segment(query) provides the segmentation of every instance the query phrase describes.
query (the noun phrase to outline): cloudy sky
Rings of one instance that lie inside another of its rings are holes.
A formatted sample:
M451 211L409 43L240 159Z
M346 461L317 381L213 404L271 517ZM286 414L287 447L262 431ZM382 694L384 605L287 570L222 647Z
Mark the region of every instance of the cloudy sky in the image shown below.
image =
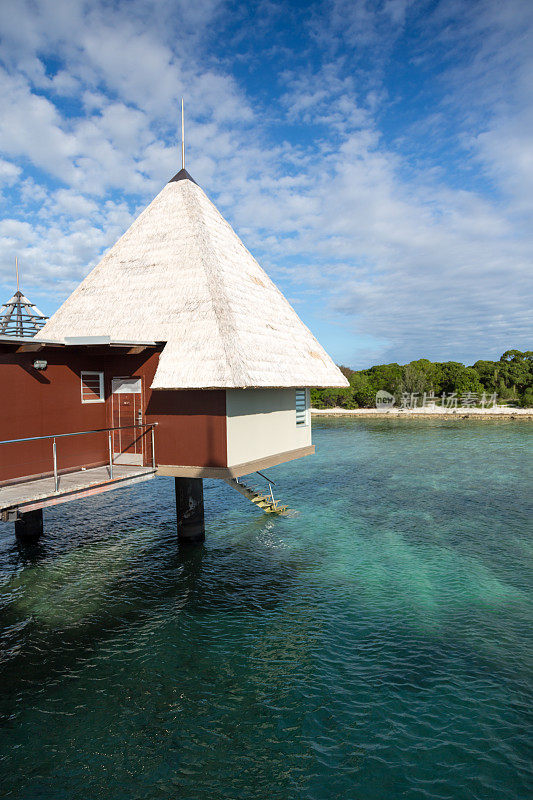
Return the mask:
M23 290L48 314L54 310L179 167L179 98L185 96L188 168L337 362L359 367L423 357L472 361L499 356L508 347L531 348L529 325L533 252L533 3L529 0L331 0L322 2L192 0L2 0L0 7L0 301L13 292L15 254L21 262Z

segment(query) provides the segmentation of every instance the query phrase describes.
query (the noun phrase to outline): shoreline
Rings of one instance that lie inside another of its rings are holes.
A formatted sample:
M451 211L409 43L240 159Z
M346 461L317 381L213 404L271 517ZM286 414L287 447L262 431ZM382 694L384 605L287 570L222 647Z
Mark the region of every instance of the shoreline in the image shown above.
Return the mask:
M346 409L337 407L329 409L310 409L312 417L324 416L331 417L349 416L354 417L395 418L442 418L465 419L469 418L486 419L520 419L533 420L533 408L519 408L513 409L501 407L486 409L473 408L439 409L390 409L386 410L374 408Z

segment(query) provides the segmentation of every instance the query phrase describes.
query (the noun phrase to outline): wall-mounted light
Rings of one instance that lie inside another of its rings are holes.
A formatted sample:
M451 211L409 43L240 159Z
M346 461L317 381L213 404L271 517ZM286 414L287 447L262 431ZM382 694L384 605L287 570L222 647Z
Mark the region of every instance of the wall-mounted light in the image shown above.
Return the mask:
M47 367L47 361L45 360L35 360L33 364L33 367L37 370L45 370Z

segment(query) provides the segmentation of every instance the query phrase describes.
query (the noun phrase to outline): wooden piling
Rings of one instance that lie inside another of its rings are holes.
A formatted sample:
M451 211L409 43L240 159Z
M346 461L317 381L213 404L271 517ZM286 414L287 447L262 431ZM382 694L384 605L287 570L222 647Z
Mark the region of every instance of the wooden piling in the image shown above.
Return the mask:
M27 541L31 540L35 540L39 538L43 532L43 508L20 514L19 518L15 520L15 534L18 539Z
M178 541L184 544L197 544L205 541L204 503L203 496L203 480L198 478L176 477L175 482L176 508Z

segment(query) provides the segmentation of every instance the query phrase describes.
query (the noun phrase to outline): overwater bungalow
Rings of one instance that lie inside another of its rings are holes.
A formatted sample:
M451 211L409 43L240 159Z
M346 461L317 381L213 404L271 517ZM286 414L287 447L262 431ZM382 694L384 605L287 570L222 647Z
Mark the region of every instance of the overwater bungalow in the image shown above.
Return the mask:
M31 338L0 334L0 368L2 391L0 426L0 486L54 475L56 491L59 475L118 465L151 469L155 474L176 477L177 495L187 508L202 504L202 478L218 478L230 480L313 453L309 404L309 388L347 386L347 380L214 205L185 169L179 170L44 326ZM24 508L18 505L14 519L23 520ZM55 450L51 464L50 441L53 436Z

